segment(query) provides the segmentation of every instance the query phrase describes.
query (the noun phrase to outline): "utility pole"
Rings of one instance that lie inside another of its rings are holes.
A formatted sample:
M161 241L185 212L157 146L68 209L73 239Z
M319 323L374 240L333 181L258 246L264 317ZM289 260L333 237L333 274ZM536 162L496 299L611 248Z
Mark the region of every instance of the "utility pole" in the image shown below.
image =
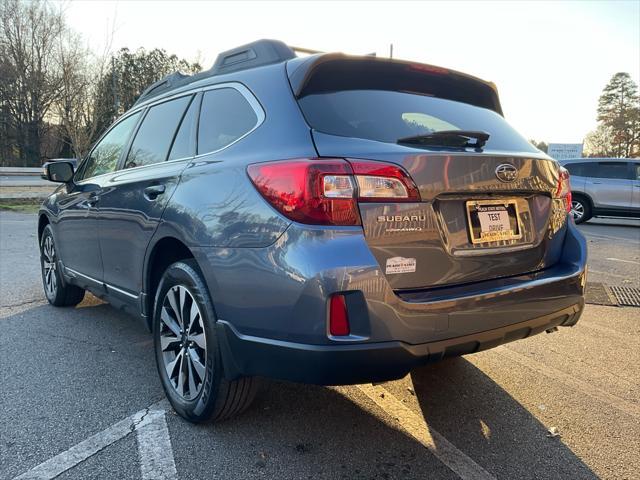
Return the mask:
M392 60L393 56L393 43L391 43L390 46L390 52L389 56Z
M111 56L112 64L112 87L114 99L114 106L115 112L114 121L118 116L120 104L118 95L117 82L117 76L115 68L115 57Z

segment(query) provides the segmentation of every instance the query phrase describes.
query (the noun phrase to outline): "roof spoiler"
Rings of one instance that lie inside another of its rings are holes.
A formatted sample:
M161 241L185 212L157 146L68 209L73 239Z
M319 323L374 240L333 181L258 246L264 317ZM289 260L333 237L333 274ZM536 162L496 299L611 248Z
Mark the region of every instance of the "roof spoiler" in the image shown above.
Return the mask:
M339 53L332 53L300 57L287 63L287 72L294 95L298 98L311 94L348 89L374 89L407 91L449 99L490 109L503 116L503 113L495 84L461 72L431 65L394 59L365 56L351 56Z

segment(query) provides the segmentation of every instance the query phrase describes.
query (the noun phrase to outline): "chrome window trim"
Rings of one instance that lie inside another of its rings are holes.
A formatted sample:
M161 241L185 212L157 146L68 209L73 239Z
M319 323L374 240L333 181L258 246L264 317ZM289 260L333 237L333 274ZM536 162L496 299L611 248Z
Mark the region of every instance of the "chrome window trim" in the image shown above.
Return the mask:
M182 97L212 90L226 88L232 88L239 92L247 101L254 111L257 118L257 122L253 128L232 142L219 149L196 155L177 159L169 160L127 169L122 168L114 171L80 180L82 181L75 182L80 185L90 180L103 177L125 171L135 171L146 168L170 163L196 159L205 156L217 153L231 146L245 138L262 125L266 117L266 115L260 103L250 90L244 84L237 82L227 82L219 84L210 85L179 93L148 103L141 105L134 110L133 109L125 114L104 133L96 143L96 146L109 131L122 121L130 116L147 108L151 108L156 105ZM198 117L198 129L200 119Z

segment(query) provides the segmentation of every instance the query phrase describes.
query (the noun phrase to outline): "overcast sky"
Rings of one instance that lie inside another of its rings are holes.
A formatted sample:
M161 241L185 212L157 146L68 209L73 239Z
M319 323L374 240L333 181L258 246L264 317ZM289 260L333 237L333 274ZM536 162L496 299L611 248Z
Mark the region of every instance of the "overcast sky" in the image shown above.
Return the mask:
M581 142L585 134L594 128L597 102L602 89L614 73L627 70L637 83L640 77L640 1L572 2L391 2L258 2L98 1L77 0L63 3L70 26L81 34L94 50L102 50L108 33L115 27L112 48L161 48L191 60L199 58L208 69L218 52L261 38L276 38L289 44L325 51L340 51L352 54L376 53L387 57L390 43L394 44L394 57L449 67L493 81L497 84L506 118L526 137L551 142Z

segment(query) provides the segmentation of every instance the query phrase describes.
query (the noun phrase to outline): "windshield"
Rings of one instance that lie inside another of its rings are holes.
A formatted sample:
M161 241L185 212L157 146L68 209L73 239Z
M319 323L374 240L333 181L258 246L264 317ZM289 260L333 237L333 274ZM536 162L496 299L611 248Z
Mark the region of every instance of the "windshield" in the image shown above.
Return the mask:
M310 94L300 99L299 103L306 118L311 127L324 133L394 143L401 138L427 134L440 131L462 130L485 131L491 135L486 145L486 149L525 152L538 152L535 148L506 122L503 117L491 110L459 102L412 93L380 90L346 90L328 93Z

